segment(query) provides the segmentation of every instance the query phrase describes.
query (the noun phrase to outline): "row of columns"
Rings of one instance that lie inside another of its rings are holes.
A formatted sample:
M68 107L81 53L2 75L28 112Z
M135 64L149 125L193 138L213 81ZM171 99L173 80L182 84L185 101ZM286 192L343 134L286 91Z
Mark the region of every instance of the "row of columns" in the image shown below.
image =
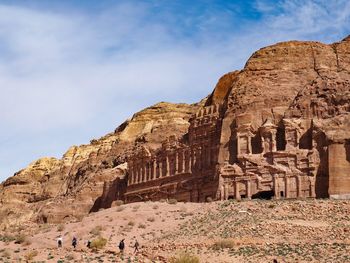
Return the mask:
M180 151L173 154L174 159L170 160L171 153L166 155L167 156L151 160L137 160L129 163L129 179L128 183L133 184L140 183L156 179L156 178L163 177L184 173L191 173L193 168L200 169L204 168L212 164L212 158L214 157L213 148L206 148L198 147L191 151L185 150Z
M284 194L283 198L290 198L290 191L293 189L290 189L290 179L293 178L288 176L284 177L284 187L285 188L281 189L278 182L278 177L274 175L273 180L273 185L274 195L276 199L282 198L280 193L282 190ZM235 199L239 200L241 199L240 190L240 185L244 184L244 189L246 194L246 198L251 199L252 195L252 181L248 179L249 180L237 181L233 182L234 191L234 195ZM315 187L315 182L314 177L308 177L309 189L309 197L316 198ZM296 177L297 196L295 197L300 198L305 197L302 192L302 178L299 176ZM222 192L221 199L226 201L229 197L229 191L230 185L226 183L222 187Z
M296 178L296 188L297 196L295 197L300 198L305 197L302 192L302 177L300 176L293 177L285 176L284 179L284 189L280 189L278 182L278 177L274 176L273 178L273 182L274 194L275 198L278 199L281 197L280 192L283 191L284 193L284 197L287 198L291 198L290 193L292 189L290 189L290 182L291 178ZM314 198L316 197L315 186L315 181L314 177L308 177L309 181L308 180L309 186L309 197L313 197Z
M165 155L165 159L156 159L130 163L129 172L129 184L133 184L140 183L156 179L157 178L170 176L171 175L183 173L190 173L192 166L192 160L190 154L186 151L182 151L175 154L175 159L173 165L171 169L171 164L170 160L169 155ZM173 174L171 174L172 169L173 170Z

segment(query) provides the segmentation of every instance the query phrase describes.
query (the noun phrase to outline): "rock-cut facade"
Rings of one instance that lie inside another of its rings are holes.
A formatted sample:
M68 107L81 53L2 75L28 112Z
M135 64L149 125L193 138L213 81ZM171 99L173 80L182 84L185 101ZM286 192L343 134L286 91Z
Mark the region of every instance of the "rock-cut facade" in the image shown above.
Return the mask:
M170 135L156 151L143 146L136 147L128 159L127 182L124 197L127 202L167 199L173 198L179 201L198 202L213 200L264 198L346 198L350 197L350 41L348 37L340 42L329 45L316 42L302 42L294 41L281 43L261 49L252 55L242 70L229 73L222 77L205 104L190 120L190 125L187 133L179 137Z

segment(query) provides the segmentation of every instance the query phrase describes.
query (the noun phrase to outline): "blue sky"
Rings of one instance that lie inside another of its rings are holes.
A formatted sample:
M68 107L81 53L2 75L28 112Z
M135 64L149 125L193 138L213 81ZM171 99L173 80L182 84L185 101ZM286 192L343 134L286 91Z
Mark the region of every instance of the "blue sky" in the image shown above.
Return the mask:
M60 157L69 146L83 144L112 131L135 112L160 101L194 103L209 94L220 76L229 71L242 68L253 51L276 42L290 40L313 40L331 43L340 40L350 34L350 2L343 0L327 1L323 0L237 1L84 1L9 1L0 1L0 182L34 160L44 156Z

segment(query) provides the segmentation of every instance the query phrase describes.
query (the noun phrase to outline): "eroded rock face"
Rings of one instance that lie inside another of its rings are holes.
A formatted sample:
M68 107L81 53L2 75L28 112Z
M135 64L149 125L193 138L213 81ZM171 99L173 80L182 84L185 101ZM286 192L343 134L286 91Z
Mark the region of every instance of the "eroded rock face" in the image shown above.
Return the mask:
M40 222L57 223L66 220L73 220L78 219L92 211L108 207L114 199L120 199L126 186L124 178L126 174L127 158L135 145L145 145L150 148L158 148L161 144L161 140L166 138L169 133L174 134L180 137L186 132L189 126L189 119L199 108L201 104L175 104L162 102L139 112L117 128L114 132L96 140L91 140L91 144L70 147L60 160L53 158L44 158L34 162L8 179L0 185L0 217L3 227L29 220L35 220ZM113 192L118 188L119 195Z
M264 48L254 53L248 61L242 71L233 72L223 76L205 105L192 119L188 134L189 141L169 140L156 153L145 149L136 149L133 157L129 162L129 180L126 195L127 201L167 198L174 198L185 201L203 201L207 199L276 198L332 197L337 198L348 197L350 192L350 181L346 176L350 171L349 163L350 159L348 119L350 112L349 37L341 42L330 45L314 42L293 41L281 43Z
M128 202L175 198L182 201L205 201L209 199L252 198L294 198L323 197L344 198L350 195L350 180L347 176L350 172L350 93L350 39L346 38L341 42L328 45L316 42L289 41L270 46L255 52L247 62L243 70L231 72L221 77L210 97L195 105L159 103L136 114L113 132L87 145L70 147L61 160L51 159L40 160L0 185L2 206L0 214L6 224L32 219L44 222L59 222L81 217L89 212L109 207L114 200L122 199ZM9 207L21 209L10 212Z

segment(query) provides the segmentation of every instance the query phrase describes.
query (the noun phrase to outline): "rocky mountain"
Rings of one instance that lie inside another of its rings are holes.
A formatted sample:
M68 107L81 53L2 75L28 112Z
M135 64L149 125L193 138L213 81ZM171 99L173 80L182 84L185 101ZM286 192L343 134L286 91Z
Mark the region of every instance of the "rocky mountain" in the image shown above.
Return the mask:
M260 135L274 127L280 132L282 128L293 132L283 137L284 143L276 146L277 151L288 144L292 133L300 140L296 144L301 150L295 156L306 155L302 158L316 161L317 171L307 175L311 188L315 183L312 178L316 175L316 184L322 184L316 191L319 196L328 195L327 188L332 182L317 179L328 175L329 167L321 165L328 155L328 142L342 143L346 146L350 140L350 36L341 41L330 45L317 42L293 41L280 43L260 49L251 56L242 70L230 72L221 77L211 95L199 103L191 105L181 104L159 103L136 114L129 120L120 125L115 131L97 140L92 140L89 145L73 146L60 159L48 158L37 160L2 183L0 187L0 219L3 227L27 221L34 221L54 223L79 219L90 212L109 207L118 196L124 194L129 160L139 148L146 149L149 156L157 155L159 150L170 135L175 135L179 144L187 145L191 148L208 140L217 151L217 156L212 158L210 170L214 173L220 170L224 174L240 174L246 170L242 163L247 161L269 172L273 169L280 172L284 169L277 165L253 160L258 157L248 155L238 161L234 135L249 127L249 134ZM253 146L252 151L259 152L263 145L256 146L254 142L244 151ZM310 144L312 135L317 145L312 153ZM220 198L230 195L226 190L222 190ZM216 121L215 127L211 126L211 121ZM311 190L307 195L314 196ZM205 114L213 119L207 120ZM273 139L263 138L266 142ZM219 116L212 117L213 112ZM311 133L307 133L312 125ZM344 179L345 185L350 183ZM302 151L309 148L310 152ZM248 187L244 195L248 194Z
M60 222L64 220L71 220L78 219L87 214L92 208L95 202L102 194L105 185L119 177L124 177L127 165L126 161L128 155L136 145L143 145L156 149L170 133L180 137L185 134L189 126L189 118L197 111L201 104L175 104L162 102L136 113L133 117L122 124L113 132L99 139L92 139L89 145L71 146L61 159L49 158L43 158L33 162L26 168L18 172L0 185L0 219L3 226L7 226L20 223L24 221L33 220L41 222Z

